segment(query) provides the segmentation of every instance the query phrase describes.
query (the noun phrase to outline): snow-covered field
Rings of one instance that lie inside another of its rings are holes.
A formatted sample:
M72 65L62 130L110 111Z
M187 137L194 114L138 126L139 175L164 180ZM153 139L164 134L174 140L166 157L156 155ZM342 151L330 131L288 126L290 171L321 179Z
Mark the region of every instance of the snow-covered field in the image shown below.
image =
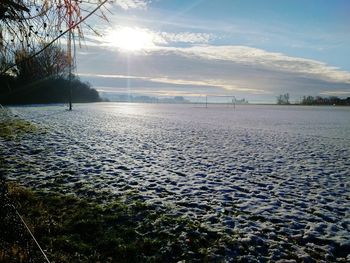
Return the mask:
M235 110L228 106L206 108L194 105L167 105L101 103L75 105L71 113L61 106L13 107L12 112L45 128L45 132L28 136L20 141L0 141L1 146L10 161L10 168L6 169L9 177L31 187L53 189L89 197L102 196L107 200L132 191L148 202L172 208L174 214L186 215L218 231L243 233L242 242L252 242L257 245L268 244L270 258L281 258L282 251L291 250L302 260L320 257L327 261L337 260L350 261L350 107L323 107L237 106Z

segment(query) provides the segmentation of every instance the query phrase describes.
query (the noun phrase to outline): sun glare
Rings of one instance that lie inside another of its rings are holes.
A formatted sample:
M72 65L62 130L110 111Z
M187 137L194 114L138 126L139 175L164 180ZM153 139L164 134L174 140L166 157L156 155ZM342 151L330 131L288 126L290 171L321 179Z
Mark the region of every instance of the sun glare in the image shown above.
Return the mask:
M151 49L154 45L153 38L151 33L144 29L127 27L124 27L112 30L108 34L106 38L108 43L116 47L126 51L137 51Z

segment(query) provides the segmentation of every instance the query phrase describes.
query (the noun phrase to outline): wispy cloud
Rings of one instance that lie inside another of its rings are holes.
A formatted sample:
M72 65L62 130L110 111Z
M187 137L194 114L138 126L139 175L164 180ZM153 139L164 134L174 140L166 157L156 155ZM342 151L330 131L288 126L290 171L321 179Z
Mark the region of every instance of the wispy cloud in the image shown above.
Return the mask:
M114 3L118 6L125 10L132 9L146 9L150 1L144 0L114 0Z
M176 96L197 97L204 97L204 96L198 93L194 93L190 91L183 91L174 89L160 90L144 89L146 88L138 89L134 89L120 88L116 89L111 87L99 86L95 87L95 89L100 92L107 93L138 95L157 96L172 97Z
M223 89L229 91L241 91L248 92L256 94L262 94L271 93L262 89L246 88L236 85L224 80L219 80L203 78L203 80L193 80L179 79L175 79L164 77L162 78L148 78L149 81L156 82L170 84L189 86L202 86L215 87Z
M109 78L114 79L112 78L121 79L126 79L124 78L131 79L149 79L146 77L135 76L127 75L109 74L103 74L85 73L79 73L76 75L83 77L92 77L105 78Z
M205 44L209 42L210 40L214 39L214 35L213 34L203 33L183 32L177 33L161 32L156 34L160 37L159 38L163 39L163 43L169 44L170 43L182 43L201 44Z
M103 36L105 37L101 38L96 36L89 36L89 38L91 45L102 45L108 47L119 47L119 44L125 42L146 42L144 46L145 50L153 49L157 49L157 46L161 47L166 46L175 46L178 44L188 44L192 45L197 44L207 44L216 37L212 34L197 32L177 32L153 31L147 28L140 27L134 26L124 26L118 25L116 26L110 27L104 30Z
M350 96L350 87L348 90L330 91L324 91L320 93L320 95L331 96Z
M209 60L221 60L228 61L249 66L259 67L276 71L283 71L306 76L310 76L330 81L346 83L350 84L350 73L346 71L343 71L336 67L330 66L325 63L319 61L308 59L288 56L280 53L270 52L260 49L243 46L223 46L203 45L199 46L198 45L186 48L166 48L167 52L171 51L181 55L199 57Z
M180 79L165 77L157 77L135 76L129 75L109 74L111 75L105 74L81 73L77 74L82 77L89 77L111 79L123 79L140 80L147 81L155 83L169 84L177 86L194 87L194 86L216 88L223 89L229 91L233 91L248 92L254 94L269 94L270 92L262 89L246 88L236 85L224 80L216 80L212 79L196 80Z

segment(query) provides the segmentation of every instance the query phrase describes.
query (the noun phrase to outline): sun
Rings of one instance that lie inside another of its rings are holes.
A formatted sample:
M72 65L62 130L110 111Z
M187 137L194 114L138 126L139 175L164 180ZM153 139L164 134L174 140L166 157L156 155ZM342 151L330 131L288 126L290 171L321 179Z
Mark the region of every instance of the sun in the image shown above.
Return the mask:
M153 36L148 30L135 27L119 27L121 28L114 29L109 31L106 37L106 41L107 41L109 45L113 46L125 51L138 51L150 49L154 47L155 45L153 41Z

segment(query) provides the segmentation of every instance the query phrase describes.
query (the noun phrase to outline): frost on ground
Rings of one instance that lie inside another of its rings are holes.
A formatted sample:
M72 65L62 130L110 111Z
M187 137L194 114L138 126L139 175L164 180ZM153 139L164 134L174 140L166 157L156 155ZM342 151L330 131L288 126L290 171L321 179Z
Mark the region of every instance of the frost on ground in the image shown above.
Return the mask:
M227 234L240 233L240 243L249 245L250 254L244 256L249 261L259 260L259 255L274 261L291 257L300 260L350 261L350 114L349 108L319 107L238 106L236 110L228 107L212 107L206 108L190 105L155 105L102 103L77 105L71 113L60 106L42 107L25 107L11 108L14 113L45 128L45 132L25 136L21 141L0 139L0 143L10 168L5 171L10 179L30 187L75 194L89 198L99 198L103 203L130 192L137 194L141 200L164 207L171 208L174 214L188 217L204 224L214 231L222 232ZM233 255L228 252L235 249L227 247L227 260Z

